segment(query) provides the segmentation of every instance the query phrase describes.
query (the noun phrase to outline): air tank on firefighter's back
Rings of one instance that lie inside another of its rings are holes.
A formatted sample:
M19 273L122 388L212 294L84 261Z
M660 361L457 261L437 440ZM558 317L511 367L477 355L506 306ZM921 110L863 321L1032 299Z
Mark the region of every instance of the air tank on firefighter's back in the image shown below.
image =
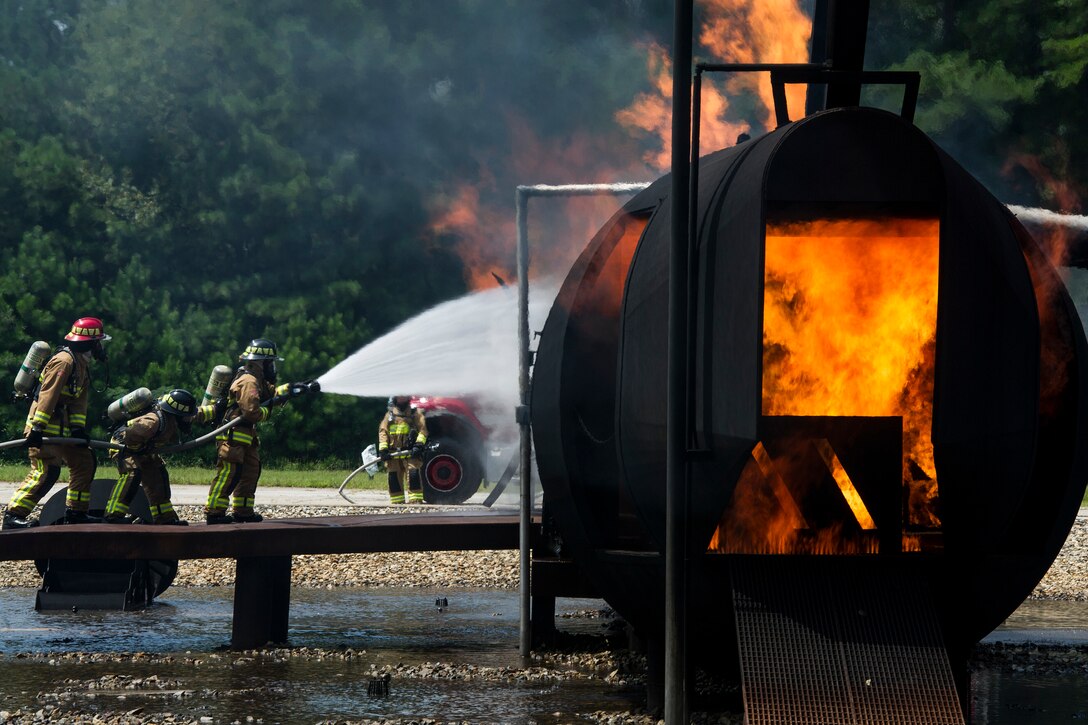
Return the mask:
M928 580L947 633L960 644L975 642L1019 606L1053 561L1075 518L1088 473L1081 440L1086 432L1086 348L1083 329L1056 272L1011 213L912 123L876 108L826 110L700 160L692 258L688 415L690 495L686 540L690 582L689 621L699 621L702 642L734 626L721 612L730 595L730 555L873 556L891 566L906 561ZM547 511L563 543L616 609L644 632L660 626L663 614L668 272L671 179L664 177L630 200L596 235L572 268L543 329L534 367L532 402L534 438Z

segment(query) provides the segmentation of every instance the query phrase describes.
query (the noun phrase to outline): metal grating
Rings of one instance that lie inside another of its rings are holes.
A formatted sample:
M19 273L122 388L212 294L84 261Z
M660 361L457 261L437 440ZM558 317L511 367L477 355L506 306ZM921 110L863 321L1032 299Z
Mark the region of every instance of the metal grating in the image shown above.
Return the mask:
M939 625L925 581L913 574L887 566L888 562L865 558L823 557L739 556L730 558L746 721L749 725L808 724L874 725L882 722L903 725L964 724L949 660L943 645Z

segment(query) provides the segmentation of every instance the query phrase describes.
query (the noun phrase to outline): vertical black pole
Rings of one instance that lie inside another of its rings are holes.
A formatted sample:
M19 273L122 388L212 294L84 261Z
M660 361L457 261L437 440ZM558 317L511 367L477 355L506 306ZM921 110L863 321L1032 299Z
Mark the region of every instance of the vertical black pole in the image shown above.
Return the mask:
M830 0L816 0L814 8L810 46L809 62L815 64L824 63L827 59L828 29L828 4ZM809 115L826 108L826 86L822 84L809 84L807 89L805 115Z
M520 597L520 655L527 658L531 650L531 617L530 562L529 546L532 502L531 438L528 412L530 403L529 384L530 351L528 297L528 283L529 253L527 235L527 207L528 195L519 187L516 191L516 202L518 298L519 318L518 330L519 346L519 406L516 417L520 428L520 485L519 553L520 567L519 589Z
M667 725L680 725L687 722L686 683L686 535L687 465L686 386L689 210L693 0L675 0L674 8L671 199L672 233L669 267L666 520L665 553L665 688L664 715Z
M867 32L870 0L828 0L827 13L826 52L834 70L863 71ZM837 83L828 87L826 97L826 108L851 107L860 105L861 87L860 83Z

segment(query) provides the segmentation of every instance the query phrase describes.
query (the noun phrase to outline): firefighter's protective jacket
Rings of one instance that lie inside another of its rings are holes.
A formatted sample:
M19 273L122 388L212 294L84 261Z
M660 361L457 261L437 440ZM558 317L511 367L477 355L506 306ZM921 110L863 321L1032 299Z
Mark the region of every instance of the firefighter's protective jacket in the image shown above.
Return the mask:
M24 435L35 425L42 429L45 436L64 437L74 428L86 428L89 391L89 373L87 361L67 348L60 348L45 365L40 376L40 387L28 413Z
M395 452L410 447L414 443L425 444L427 440L427 428L423 412L412 405L407 412L402 413L394 409L389 410L383 418L379 428L378 443L378 451L390 448Z
M131 419L126 426L113 436L115 441L123 443L128 453L138 456L152 456L158 449L168 445L178 439L179 426L176 416L155 411ZM214 414L214 406L204 406L199 408L193 418L194 422L203 423L208 422Z
M251 371L245 369L236 376L229 389L227 410L224 415L224 423L240 417L244 420L226 433L217 436L217 440L229 440L245 445L252 444L256 437L256 424L267 419L272 411L269 405L262 405L262 401L271 400L277 391L276 387L259 378Z
M151 455L158 448L164 446L175 439L178 434L178 427L176 417L172 415L167 415L157 411L153 411L130 420L123 432L123 443L130 453L141 455Z

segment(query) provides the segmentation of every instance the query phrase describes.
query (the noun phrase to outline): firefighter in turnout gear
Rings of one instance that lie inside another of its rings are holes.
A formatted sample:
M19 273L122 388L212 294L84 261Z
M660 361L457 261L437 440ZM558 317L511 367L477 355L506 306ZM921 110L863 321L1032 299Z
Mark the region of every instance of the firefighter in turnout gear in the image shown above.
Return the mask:
M123 445L117 457L119 477L108 500L105 520L110 523L128 523L134 521L129 515L129 507L138 489L142 486L150 508L153 521L143 523L187 525L176 513L170 499L169 473L157 450L177 440L180 434L188 433L194 421L203 423L214 420L221 411L214 403L200 407L191 392L175 388L158 399L150 411L136 416L115 431L112 440Z
M398 395L390 397L387 412L383 417L379 428L378 445L379 456L385 463L388 475L388 487L391 504L422 503L424 499L420 475L423 447L427 441L427 429L423 412L410 404L410 396ZM392 454L410 449L410 457L392 457ZM407 499L402 484L402 477L407 479Z
M263 517L254 512L254 496L261 470L259 443L256 427L259 422L268 419L274 407L285 403L292 395L292 385L286 384L276 387L276 361L284 359L278 356L276 345L268 339L254 339L239 357L242 365L237 371L229 388L223 423L240 417L243 421L233 428L217 436L217 473L211 485L205 509L207 523L214 524L237 522L260 522ZM232 509L232 515L225 513L229 502Z
M84 317L75 321L70 331L43 367L28 415L24 432L30 461L30 471L19 488L14 492L3 518L3 529L24 528L35 524L27 518L38 503L49 491L59 478L61 466L68 465L70 477L66 499L65 523L81 523L101 520L88 515L91 485L97 468L95 456L88 446L87 413L90 384L89 366L92 360L106 360L103 344L112 338L104 333L102 320L92 317ZM84 443L68 444L43 444L43 437L62 437L83 439Z

